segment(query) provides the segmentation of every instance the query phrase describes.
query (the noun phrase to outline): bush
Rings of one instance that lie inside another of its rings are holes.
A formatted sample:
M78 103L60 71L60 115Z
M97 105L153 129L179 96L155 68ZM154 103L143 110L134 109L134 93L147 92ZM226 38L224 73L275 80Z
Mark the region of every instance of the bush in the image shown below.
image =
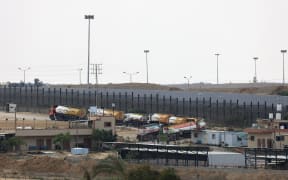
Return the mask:
M157 180L159 176L159 172L155 170L151 170L150 166L146 165L139 167L135 169L130 170L128 174L128 180Z
M158 179L159 180L178 180L182 179L178 176L173 168L166 168L168 169L164 169L163 172L162 170Z

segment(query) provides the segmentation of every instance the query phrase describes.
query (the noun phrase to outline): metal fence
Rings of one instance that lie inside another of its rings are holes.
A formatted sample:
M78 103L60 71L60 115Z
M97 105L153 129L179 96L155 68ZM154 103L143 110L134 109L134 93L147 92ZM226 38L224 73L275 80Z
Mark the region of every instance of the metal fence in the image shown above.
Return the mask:
M134 92L117 92L101 90L89 89L57 88L20 87L0 87L0 102L3 106L3 110L7 103L16 103L19 111L43 112L47 113L50 106L55 104L62 105L67 105L73 107L84 107L86 108L97 105L99 107L111 109L112 107L112 103L115 104L115 109L127 112L162 113L168 113L180 116L203 117L210 124L240 127L246 127L255 122L256 118L268 118L268 113L276 113L276 104L268 104L266 101L262 102L256 101L244 102L239 99L233 100L221 99L217 99L210 97L194 97L182 98L171 96L161 95L157 93L146 94ZM288 107L286 104L282 109L282 116L285 116L288 111Z

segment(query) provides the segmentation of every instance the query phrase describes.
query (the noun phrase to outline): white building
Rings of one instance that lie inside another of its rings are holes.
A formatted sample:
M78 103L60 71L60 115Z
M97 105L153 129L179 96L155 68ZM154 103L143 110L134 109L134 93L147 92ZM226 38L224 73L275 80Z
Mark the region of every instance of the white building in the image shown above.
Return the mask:
M243 132L229 131L206 130L202 130L204 131L193 131L191 135L191 141L196 144L205 144L218 146L237 147L247 146L247 133Z

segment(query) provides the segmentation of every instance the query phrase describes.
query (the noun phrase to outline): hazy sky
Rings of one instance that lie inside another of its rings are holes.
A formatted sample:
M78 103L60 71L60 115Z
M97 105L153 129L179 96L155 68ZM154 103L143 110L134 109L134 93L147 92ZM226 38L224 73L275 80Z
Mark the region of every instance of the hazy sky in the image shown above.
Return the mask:
M31 67L26 73L26 81L32 82L34 78L38 78L42 81L50 83L79 83L79 68L83 68L82 75L82 82L87 83L87 61L88 21L84 19L84 14L94 14L94 19L91 23L91 63L103 63L103 73L99 79L100 83L123 83L129 81L129 77L121 72L141 72L133 77L134 82L146 82L146 70L144 49L149 49L148 59L149 67L149 82L161 84L180 83L186 83L184 76L193 76L191 83L202 82L216 83L216 58L215 53L220 53L219 60L219 83L238 82L251 82L254 74L254 56L260 57L257 63L257 75L259 81L276 82L282 82L282 55L279 49L288 49L288 0L141 0L44 0L0 0L0 20L1 24L0 33L0 82L18 82L23 79L23 72L17 69ZM284 65L287 70L286 77L288 83L288 54ZM95 78L90 76L91 82L95 83Z

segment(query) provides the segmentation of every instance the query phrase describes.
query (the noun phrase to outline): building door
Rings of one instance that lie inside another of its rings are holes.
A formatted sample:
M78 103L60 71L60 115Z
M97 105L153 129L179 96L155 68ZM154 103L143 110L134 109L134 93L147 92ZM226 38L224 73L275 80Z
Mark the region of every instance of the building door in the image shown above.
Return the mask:
M36 143L37 149L41 150L42 148L43 150L44 144L44 139L36 139Z
M50 139L46 139L46 144L47 150L51 150L52 148L52 140Z
M70 141L67 141L63 142L63 149L66 150L70 150Z
M88 148L91 149L91 138L84 138L84 148Z
M267 139L267 148L272 148L272 139Z
M257 148L261 148L261 139L258 138L257 141Z
M262 140L262 148L266 148L266 142L264 138Z

